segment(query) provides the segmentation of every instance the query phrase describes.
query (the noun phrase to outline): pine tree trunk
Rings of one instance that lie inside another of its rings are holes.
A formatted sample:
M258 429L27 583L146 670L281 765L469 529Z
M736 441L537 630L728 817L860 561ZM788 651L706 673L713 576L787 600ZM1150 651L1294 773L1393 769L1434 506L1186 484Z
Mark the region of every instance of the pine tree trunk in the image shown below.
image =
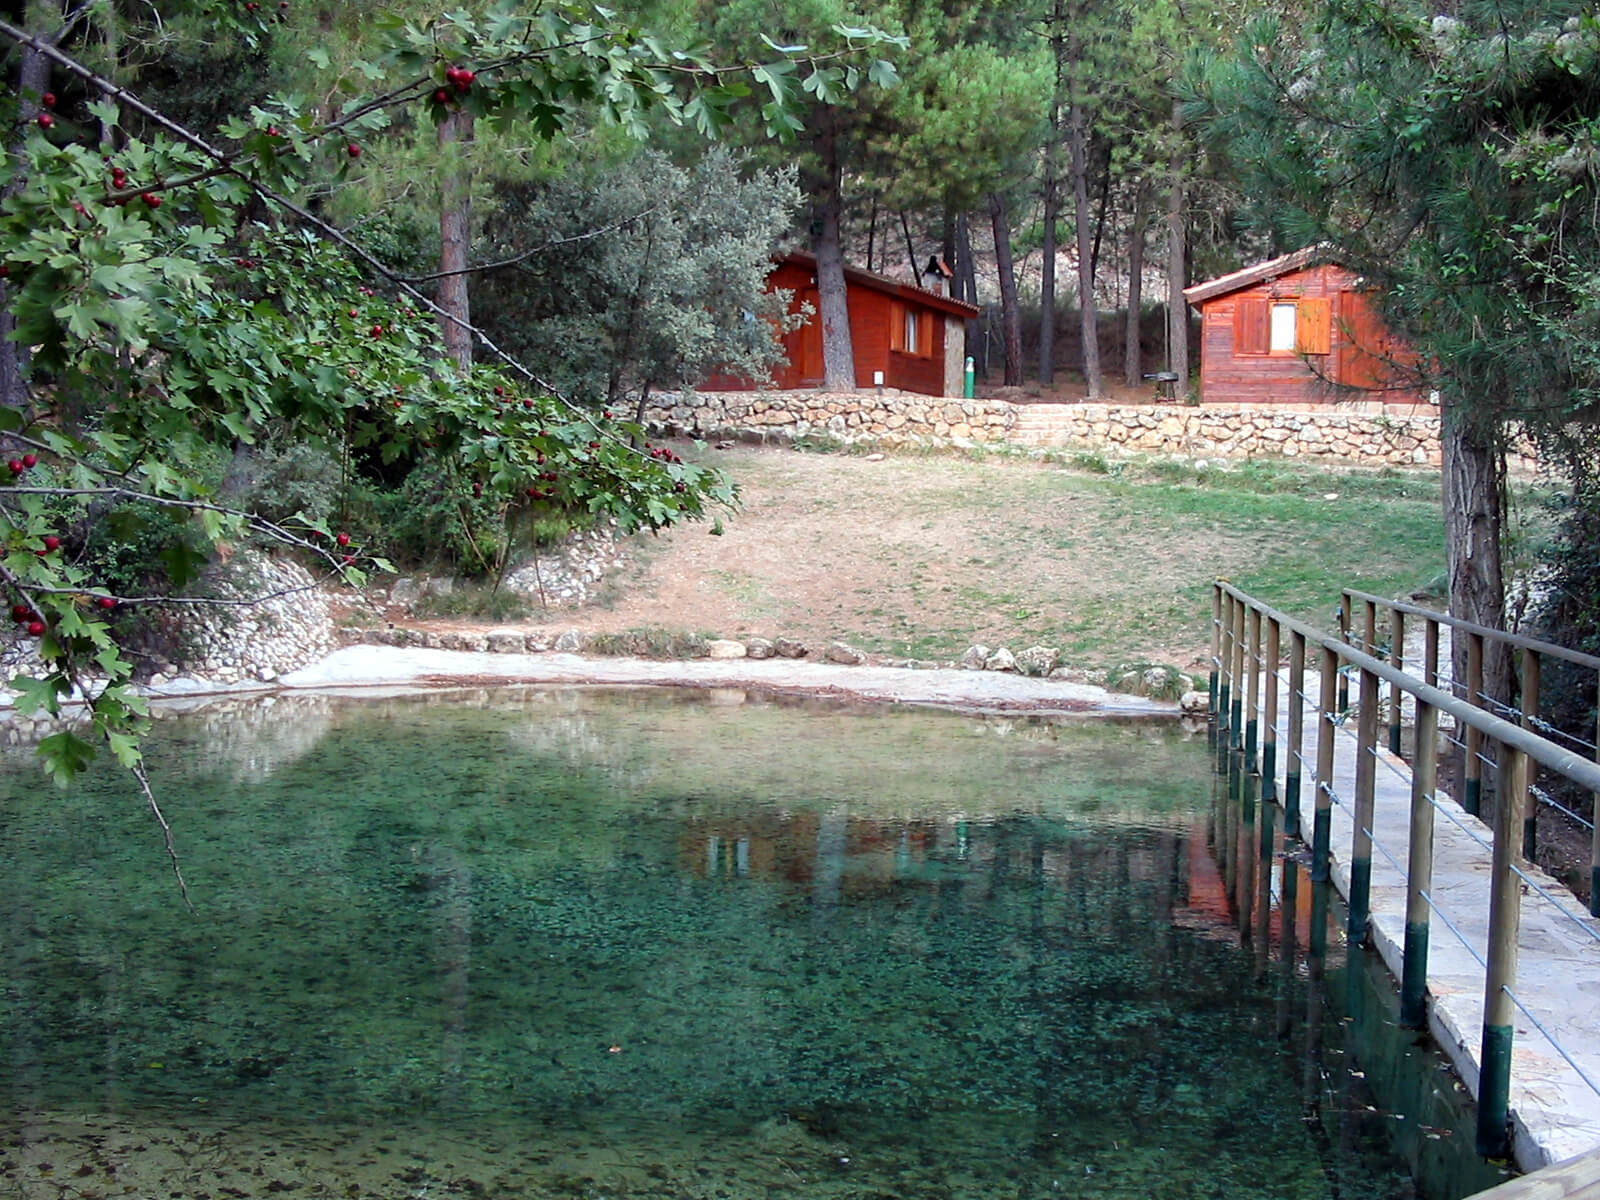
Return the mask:
M955 271L956 297L970 304L977 305L976 275L970 236L970 218L965 212L956 216L954 234L956 250ZM974 358L979 373L987 374L987 355L979 331L979 322L976 318L965 321L965 342L968 355Z
M1504 629L1505 615L1501 539L1505 508L1505 467L1503 454L1487 431L1474 427L1461 411L1460 401L1448 401L1441 412L1441 440L1443 476L1443 508L1449 581L1449 614L1491 628ZM1483 648L1484 695L1503 703L1511 698L1513 671L1509 646L1491 643ZM1466 680L1467 637L1461 636L1452 640L1453 679ZM1487 702L1481 697L1471 697L1479 705Z
M1001 300L1005 355L1004 382L1006 386L1020 386L1023 381L1020 318L1017 289L1010 237L1008 209L1003 196L998 193L990 193L990 210L995 246L995 252Z
M1143 371L1141 335L1142 278L1144 269L1146 230L1148 219L1148 188L1141 182L1136 191L1129 238L1128 271L1129 282L1127 291L1124 358L1124 382L1130 388L1136 388L1141 384Z
M1174 397L1181 403L1188 403L1191 395L1188 332L1188 305L1182 294L1187 278L1186 252L1185 185L1184 175L1185 157L1180 103L1175 100L1172 106L1173 148L1170 163L1170 176L1167 212L1167 276L1168 370L1178 375L1173 387Z
M1078 290L1083 366L1088 399L1099 400L1103 390L1098 340L1098 325L1094 286L1092 219L1088 183L1087 115L1081 103L1074 97L1068 111L1068 140L1072 181L1078 264ZM1069 57L1075 64L1082 51L1075 36L1069 39Z
M1040 317L1038 355L1038 379L1041 385L1053 384L1054 340L1056 313L1056 268L1057 248L1056 229L1058 214L1058 182L1056 178L1053 153L1047 150L1043 191L1043 228L1040 294Z
M818 318L821 323L824 379L824 391L847 392L855 390L856 382L841 242L841 172L836 139L828 118L824 113L816 145L824 174L815 204L819 226L812 242L817 264Z
M445 350L463 376L470 371L473 352L467 270L470 245L470 177L462 155L450 153L452 147L464 147L472 138L472 114L458 109L444 118L437 128L437 142L443 154L444 165L441 184L440 233L441 240L438 302L442 311L441 332Z
M1053 84L1049 110L1049 128L1044 149L1043 174L1043 233L1041 277L1038 379L1042 385L1053 384L1055 355L1057 235L1060 202L1058 153L1062 135L1062 113L1060 101L1063 92L1065 20L1060 0L1056 0L1050 15L1050 42L1053 71Z

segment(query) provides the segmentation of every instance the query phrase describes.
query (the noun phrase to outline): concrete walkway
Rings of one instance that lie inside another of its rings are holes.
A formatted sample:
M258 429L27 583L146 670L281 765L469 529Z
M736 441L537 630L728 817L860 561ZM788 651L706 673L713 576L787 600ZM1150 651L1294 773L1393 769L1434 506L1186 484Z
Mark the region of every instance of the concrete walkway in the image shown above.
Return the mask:
M1568 890L1536 867L1526 866L1515 996L1582 1071L1582 1075L1520 1009L1516 1011L1510 1100L1516 1162L1529 1172L1600 1147L1600 922ZM1430 1031L1476 1097L1484 1010L1483 958L1486 953L1492 836L1489 827L1441 794L1437 805L1428 978ZM1411 775L1406 762L1380 749L1376 773L1370 923L1372 944L1397 980L1401 974L1404 939ZM1332 808L1333 878L1342 895L1349 895L1356 746L1353 718L1337 731L1333 787L1341 802ZM1307 705L1301 801L1302 827L1310 837L1317 728L1316 707ZM1278 761L1288 769L1287 714L1278 726ZM1308 671L1306 694L1317 694ZM1279 695L1289 695L1285 672Z
M630 658L592 658L560 653L514 654L353 645L279 678L277 685L288 688L364 688L405 685L556 683L748 688L767 691L993 711L1146 715L1174 715L1177 704L1108 692L1104 688L999 672L844 665L781 658L661 661Z

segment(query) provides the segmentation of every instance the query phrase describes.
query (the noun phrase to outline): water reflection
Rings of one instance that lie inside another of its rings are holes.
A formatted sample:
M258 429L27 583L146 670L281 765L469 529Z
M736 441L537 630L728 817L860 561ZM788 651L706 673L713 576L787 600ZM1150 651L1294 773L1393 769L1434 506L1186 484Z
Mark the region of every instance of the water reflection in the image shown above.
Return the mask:
M793 704L694 705L676 696L540 691L486 695L477 703L332 707L313 745L252 777L205 753L212 726L172 723L152 750L200 914L179 905L139 812L107 774L46 808L8 772L0 799L0 845L11 886L0 899L6 989L0 1007L12 1141L0 1170L21 1195L61 1170L110 1165L135 1194L416 1194L711 1196L807 1195L1401 1196L1410 1185L1359 1126L1330 1140L1308 1117L1312 1057L1277 1040L1311 1043L1316 1003L1299 968L1269 972L1258 952L1297 926L1269 897L1278 848L1262 845L1208 788L1202 745L1164 726L1037 722ZM234 1170L287 1140L304 1166L246 1179ZM221 1128L229 1143L204 1170L200 1148ZM404 1164L383 1147L392 1130L415 1150ZM83 1158L82 1145L124 1147L107 1163ZM1240 887L1258 889L1241 924Z

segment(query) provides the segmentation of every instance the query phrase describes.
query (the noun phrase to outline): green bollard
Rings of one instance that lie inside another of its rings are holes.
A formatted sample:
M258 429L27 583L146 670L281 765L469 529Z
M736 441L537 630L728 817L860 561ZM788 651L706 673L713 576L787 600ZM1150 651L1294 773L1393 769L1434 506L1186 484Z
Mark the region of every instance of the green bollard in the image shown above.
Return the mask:
M965 360L963 398L972 399L975 395L975 361L973 356L967 356Z

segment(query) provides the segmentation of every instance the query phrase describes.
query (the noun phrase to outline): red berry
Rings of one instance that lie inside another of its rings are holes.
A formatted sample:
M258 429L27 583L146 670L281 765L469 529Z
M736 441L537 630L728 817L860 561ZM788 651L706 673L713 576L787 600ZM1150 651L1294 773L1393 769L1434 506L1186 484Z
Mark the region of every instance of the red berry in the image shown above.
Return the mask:
M347 154L351 159L359 158L362 152L361 147L354 143L347 144Z
M38 461L36 455L30 452L23 455L21 459L24 468L32 468Z
M99 607L106 610L113 608L117 602L112 596L102 596L97 598L96 602Z
M152 209L159 208L162 202L162 198L157 194L151 191L147 191L141 194L141 198L146 205Z
M369 331L372 338L379 338L383 335L384 329L381 324L374 324Z
M442 88L436 90L433 94L434 100L441 105L447 103L450 98L449 92Z
M9 470L15 475L21 475L26 468L20 459L10 459L7 464Z
M529 486L526 490L526 495L531 498L535 498L539 495L539 491L537 488Z
M344 555L341 561L345 565L349 565L355 562L355 555Z
M335 539L336 543L341 547L348 546L351 540L349 534L345 532L340 532Z
M14 620L19 623L28 619L31 614L31 609L26 605L18 603L12 606L11 610L11 614Z
M348 316L351 318L356 318L358 315L358 310L354 308L348 309Z
M274 138L278 138L282 136L279 129L276 125L269 125L265 131L268 137Z
M504 396L504 388L500 386L495 386L492 393L496 396Z
M0 264L0 279L7 278L9 277L9 265L5 264Z
M55 535L47 535L43 540L43 545L47 551L54 551L59 549L61 542L59 537Z
M29 623L26 628L29 635L36 637L42 636L45 631L45 626L43 622L38 620L34 620Z
M54 125L54 118L49 112L39 113L36 119L38 126L42 129L48 130Z
M57 98L54 93L46 92L41 96L41 103L44 108L49 109L53 109L57 102Z

